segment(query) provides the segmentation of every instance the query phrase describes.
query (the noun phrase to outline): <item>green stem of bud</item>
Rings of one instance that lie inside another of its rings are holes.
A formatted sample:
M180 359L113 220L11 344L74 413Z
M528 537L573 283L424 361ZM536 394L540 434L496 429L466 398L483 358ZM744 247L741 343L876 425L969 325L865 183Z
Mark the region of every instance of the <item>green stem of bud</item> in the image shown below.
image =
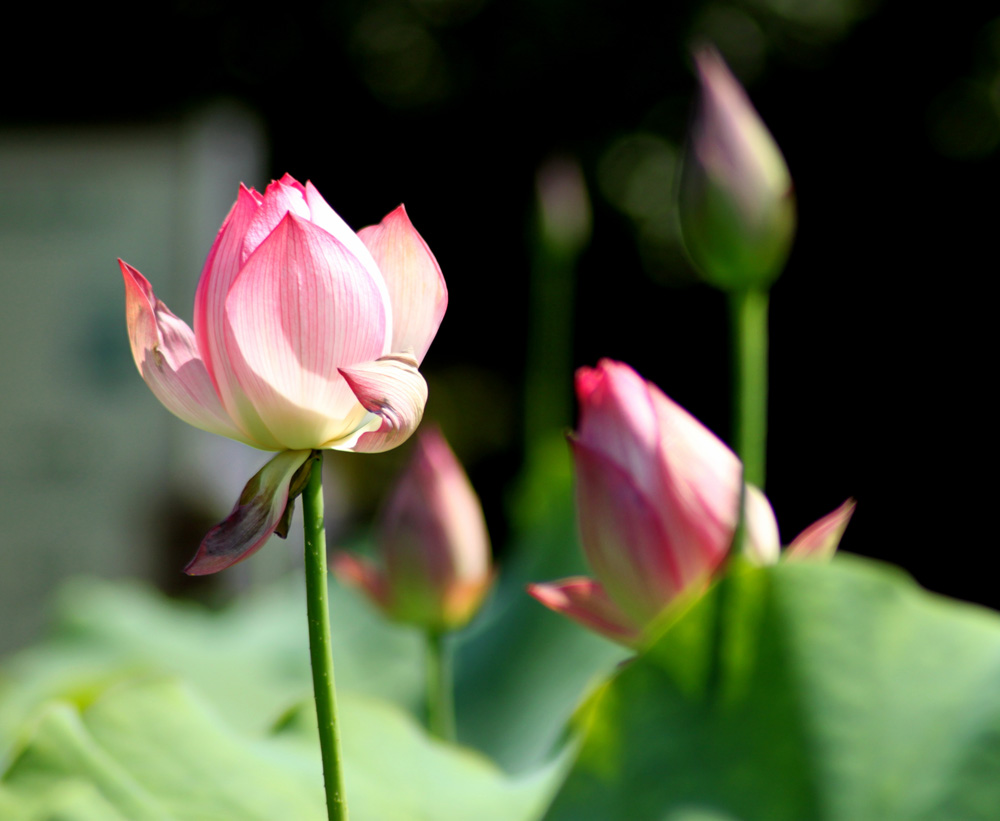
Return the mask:
M733 343L734 407L734 441L736 451L743 463L745 481L763 489L765 480L767 416L768 364L768 293L764 290L749 289L730 293L731 331Z
M432 630L427 632L427 705L428 727L432 734L446 741L455 741L456 737L453 691L453 674L451 649L447 633Z
M346 821L348 814L343 780L341 747L337 717L328 598L328 576L322 488L323 451L314 451L309 479L302 496L305 537L305 573L310 652L315 700L321 749L329 821Z

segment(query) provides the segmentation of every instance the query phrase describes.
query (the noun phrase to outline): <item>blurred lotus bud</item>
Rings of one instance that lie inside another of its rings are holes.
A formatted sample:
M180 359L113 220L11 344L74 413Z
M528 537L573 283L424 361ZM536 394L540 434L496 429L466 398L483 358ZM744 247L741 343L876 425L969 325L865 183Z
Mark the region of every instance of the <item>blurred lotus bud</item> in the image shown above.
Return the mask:
M795 230L796 216L792 179L780 150L737 80L714 47L697 51L695 58L701 91L699 106L691 131L681 179L679 211L684 243L694 263L708 281L723 290L766 289L778 277L787 260Z
M382 563L381 567L343 551L332 558L333 571L343 583L361 588L378 607L394 620L414 624L437 632L462 627L479 608L492 580L489 540L481 505L465 472L440 432L429 426L420 430L412 459L395 486L380 516L375 539Z
M590 237L592 219L591 208L585 181L579 165L576 161L566 157L553 157L546 161L537 172L536 186L541 234L544 241L568 252L577 253L586 245Z

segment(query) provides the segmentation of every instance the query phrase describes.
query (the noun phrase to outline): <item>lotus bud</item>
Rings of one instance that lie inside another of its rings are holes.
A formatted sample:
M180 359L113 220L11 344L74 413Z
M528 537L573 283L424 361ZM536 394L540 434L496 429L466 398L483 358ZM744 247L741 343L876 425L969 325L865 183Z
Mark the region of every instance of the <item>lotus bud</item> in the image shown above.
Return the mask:
M699 421L624 363L602 360L596 368L580 368L575 378L580 407L579 431L571 438L576 478L577 516L583 550L595 578L576 577L528 587L528 592L546 606L619 643L638 647L646 629L671 603L701 594L718 574L733 544L742 497L746 557L755 564L773 564L780 559L780 543L776 519L766 496L752 484L743 485L743 468L735 454ZM849 501L802 533L787 551L788 558L829 557L836 549L855 505Z
M393 620L414 624L436 632L455 629L467 623L480 606L492 580L489 540L482 508L466 474L440 432L426 428L418 435L413 458L398 480L381 515L375 541L382 562L378 565L343 551L333 556L333 572L345 583L360 588Z
M700 102L691 132L681 179L679 211L683 238L692 261L710 283L724 290L767 289L785 267L795 230L796 216L792 181L781 151L736 79L715 48L706 48L695 54L700 90Z

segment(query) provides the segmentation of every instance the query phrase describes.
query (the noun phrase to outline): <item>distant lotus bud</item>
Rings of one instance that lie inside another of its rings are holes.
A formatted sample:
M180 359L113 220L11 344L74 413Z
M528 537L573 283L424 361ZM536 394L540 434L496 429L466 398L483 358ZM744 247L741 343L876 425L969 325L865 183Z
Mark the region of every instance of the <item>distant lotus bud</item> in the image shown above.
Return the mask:
M590 237L592 218L590 203L584 178L579 165L576 161L565 157L550 158L539 170L536 179L536 190L538 201L541 233L544 240L570 253L578 253L587 243Z
M744 91L716 50L707 47L695 55L701 94L682 173L679 205L683 239L691 258L707 280L723 290L766 289L777 278L786 263L795 230L796 216L792 180L781 152Z
M438 631L454 629L466 624L480 606L492 580L489 540L482 508L466 474L439 431L425 428L419 433L412 461L401 475L383 511L376 535L381 567L345 552L333 556L333 571L345 583L361 588L390 618Z

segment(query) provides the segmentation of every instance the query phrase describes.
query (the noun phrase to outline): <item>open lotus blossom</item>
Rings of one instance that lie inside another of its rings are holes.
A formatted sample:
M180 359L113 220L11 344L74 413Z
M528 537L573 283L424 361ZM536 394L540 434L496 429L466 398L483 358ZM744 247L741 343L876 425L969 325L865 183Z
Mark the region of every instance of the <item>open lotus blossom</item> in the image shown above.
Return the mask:
M690 414L624 364L603 359L596 368L581 368L576 374L576 388L581 408L579 432L571 439L576 476L577 515L583 549L596 579L580 577L529 586L529 592L545 605L622 644L637 645L645 627L682 594L706 588L733 544L741 495L745 499L746 552L750 560L763 565L777 561L780 551L778 528L771 506L762 492L749 484L741 494L742 466L733 452ZM803 532L789 550L796 557L832 554L854 509L851 501Z
M275 530L284 535L292 501L306 482L314 449L330 449L377 452L403 443L419 424L427 398L426 383L417 369L438 329L447 305L447 291L438 263L400 205L378 224L354 233L308 181L304 186L287 174L261 193L243 186L210 251L195 296L193 330L162 304L138 269L119 261L125 282L127 320L133 356L143 378L166 408L190 424L278 454L249 482L229 518L209 533L186 572L193 574L213 573L253 554Z
M411 462L400 476L382 512L377 531L378 564L342 551L333 556L332 569L343 582L361 588L390 618L440 632L461 627L476 613L492 581L489 538L481 504L463 468L440 432L433 428L420 431Z

